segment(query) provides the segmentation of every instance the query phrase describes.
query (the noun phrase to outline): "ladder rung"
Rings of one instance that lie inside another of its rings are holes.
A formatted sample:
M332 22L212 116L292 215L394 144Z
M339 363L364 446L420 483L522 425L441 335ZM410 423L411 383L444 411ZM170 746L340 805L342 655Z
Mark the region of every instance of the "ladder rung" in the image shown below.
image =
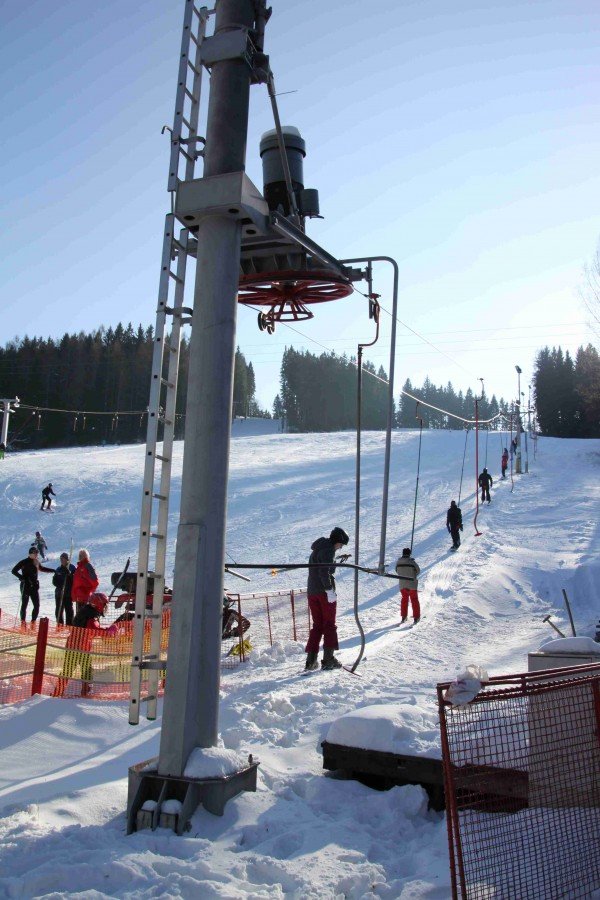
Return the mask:
M183 284L183 279L178 276L170 270L169 269L169 274L171 278L175 281L180 284Z
M145 670L161 670L166 668L166 660L155 660L144 660L139 664L139 668Z
M153 498L161 500L167 500L167 497L168 496L157 493L152 494Z
M189 99L192 104L197 104L198 102L198 98L196 98L192 92L186 86L185 91L185 93Z
M199 75L201 71L193 65L193 63L188 59L187 65L188 63L189 68L191 68L194 73L194 74Z
M159 540L164 540L165 538L166 537L162 534L158 533L153 533L153 531L150 535L151 537L156 539Z
M188 161L194 162L196 161L195 157L190 154L186 151L180 146L179 149L180 154L184 156Z
M197 46L201 45L200 44L200 42L196 36L191 32L190 33L190 38L194 43Z
M146 620L149 619L157 620L160 619L162 620L162 613L156 613L158 614L150 613L146 613L145 618Z
M155 459L162 461L170 462L171 461L170 458L166 457L157 453L155 455Z
M139 698L141 703L155 700L156 698L157 700L156 695L147 695Z
M162 385L172 389L174 388L174 384L168 381L167 379L161 378L161 381Z
M165 418L163 420L163 424L169 426L173 425L173 421Z
M182 116L182 121L188 129L190 135L193 134L194 130L192 125L189 121L185 116Z

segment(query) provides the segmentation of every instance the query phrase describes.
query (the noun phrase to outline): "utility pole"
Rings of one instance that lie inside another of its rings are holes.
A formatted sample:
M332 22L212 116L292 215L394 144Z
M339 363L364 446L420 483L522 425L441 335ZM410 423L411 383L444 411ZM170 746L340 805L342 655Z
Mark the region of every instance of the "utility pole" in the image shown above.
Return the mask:
M19 396L11 399L5 398L0 398L0 404L2 404L3 414L0 436L0 443L6 448L8 440L9 415L21 406Z
M528 464L528 434L526 429L524 433L525 435L525 473L528 473L529 469ZM523 405L524 403L524 392L522 392L521 396L523 399ZM529 409L527 412L529 418Z
M516 416L517 420L516 424L517 430L516 468L516 474L522 474L521 455L521 402L520 381L520 377L522 373L522 369L517 365L515 367L518 377L518 386Z
M236 320L242 225L238 209L222 208L201 219L197 235L197 264L189 368L180 518L178 531L173 594L177 601L173 606L158 769L159 776L182 776L192 749L216 746L218 733L219 691L227 491L236 335ZM263 0L217 0L213 52L203 174L201 181L244 171L252 69L245 51L235 56L230 48L234 38L245 43L248 32L262 35L268 14Z

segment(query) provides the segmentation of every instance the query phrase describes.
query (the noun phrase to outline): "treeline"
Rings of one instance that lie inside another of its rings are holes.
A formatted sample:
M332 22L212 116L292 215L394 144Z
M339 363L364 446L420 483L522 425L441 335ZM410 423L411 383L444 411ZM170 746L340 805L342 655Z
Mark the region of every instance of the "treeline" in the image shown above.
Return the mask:
M9 342L0 352L0 397L18 397L28 406L43 408L38 412L22 409L10 418L9 443L14 449L111 443L131 443L145 440L154 336L153 328L130 325L96 329L92 334L65 334L59 339L26 338ZM252 366L238 349L235 360L234 415L271 415L258 409L255 398L255 378ZM179 383L175 436L183 438L189 359L189 341L183 337L181 347ZM74 410L70 414L42 411L49 408ZM92 415L90 411L106 412L110 415ZM165 377L168 364L165 359Z
M318 356L305 351L297 351L290 347L285 349L281 367L280 392L275 399L273 413L276 418L285 417L287 430L295 432L337 431L356 427L357 401L357 371L355 358L339 357L331 353L324 353ZM366 430L379 430L385 428L387 419L387 376L382 366L377 371L372 363L366 362L363 368L377 377L364 374L363 382L362 425Z
M542 434L551 436L592 438L600 436L600 357L597 350L590 344L579 348L574 361L568 351L546 347L537 354L534 373L535 402L537 413L538 426Z
M470 388L464 393L460 391L456 392L451 382L444 386L437 387L427 377L421 387L414 387L408 378L403 386L403 390L425 402L465 419L475 419L475 395ZM424 427L436 429L443 428L459 430L465 427L463 422L446 414L423 406L419 406L418 415L423 418ZM402 394L398 403L396 426L413 428L417 426L417 417L416 401ZM500 413L509 415L508 404L502 399L498 400L494 394L489 399L484 392L478 403L479 420L491 419Z

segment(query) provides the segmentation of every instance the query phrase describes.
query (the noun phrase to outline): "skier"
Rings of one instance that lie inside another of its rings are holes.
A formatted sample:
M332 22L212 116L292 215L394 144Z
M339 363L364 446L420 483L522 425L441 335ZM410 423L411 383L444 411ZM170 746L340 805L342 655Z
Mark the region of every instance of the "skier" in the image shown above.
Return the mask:
M453 540L453 549L459 549L461 542L460 537L460 533L463 529L462 516L461 508L457 506L456 501L452 499L450 507L447 512L447 528Z
M312 620L312 624L305 650L307 654L305 671L318 669L318 656L321 638L323 636L324 650L321 669L330 670L343 666L334 655L334 651L339 649L336 624L337 596L334 576L335 568L334 562L335 552L350 541L343 528L335 527L331 532L329 538L321 537L312 543L309 564L315 568L309 568L307 590L308 602Z
M509 453L507 448L504 448L501 459L502 478L506 478L506 471L508 466L509 458Z
M44 538L39 531L35 531L35 540L32 542L32 546L36 546L38 550L40 556L42 560L45 560L46 558L47 545Z
M50 495L57 496L53 490L51 481L46 487L42 489L42 504L40 509L44 511L46 502L48 503L47 508L50 509L52 501Z
M6 447L4 442L0 442L0 459L4 460L5 456Z
M64 551L60 556L60 565L56 569L53 578L53 584L55 588L55 598L56 608L55 610L56 622L61 625L65 622L69 626L73 624L73 612L72 589L73 575L75 572L75 567L70 563L68 554Z
M32 546L28 552L28 556L17 563L11 571L14 576L18 578L21 584L21 595L20 618L23 626L26 620L27 606L30 599L32 603L32 610L31 623L35 622L38 616L40 600L39 595L39 585L38 572L53 574L54 570L41 565L38 558L38 547Z
M92 668L90 654L94 638L101 635L114 636L118 631L118 626L114 623L106 629L100 626L97 619L104 614L108 603L108 597L103 593L93 593L77 612L73 621L73 627L70 632L65 647L65 656L61 673L53 693L55 697L63 696L68 681L77 666L81 666L82 685L81 690L81 696L87 696L91 693L90 682L92 678Z
M400 579L401 609L401 624L406 623L408 612L408 604L410 599L412 608L414 625L418 623L420 619L420 606L418 596L418 576L420 572L420 568L412 556L410 548L403 548L402 555L398 560L396 566L396 572Z
M482 490L481 498L482 504L486 499L489 504L491 502L490 495L490 488L493 484L493 480L491 476L488 472L487 468L484 468L482 472L479 476L478 483Z
M83 604L87 602L89 597L95 592L99 585L99 581L90 560L89 550L83 548L79 550L77 567L73 575L71 594L73 600L78 604Z

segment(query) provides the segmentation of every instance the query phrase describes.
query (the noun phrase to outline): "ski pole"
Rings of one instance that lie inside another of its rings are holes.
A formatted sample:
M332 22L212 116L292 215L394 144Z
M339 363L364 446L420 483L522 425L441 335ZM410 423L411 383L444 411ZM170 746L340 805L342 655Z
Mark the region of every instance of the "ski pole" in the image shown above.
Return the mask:
M576 631L573 618L571 609L568 597L565 589L563 587L562 592L564 599L570 622L573 637L576 636Z

